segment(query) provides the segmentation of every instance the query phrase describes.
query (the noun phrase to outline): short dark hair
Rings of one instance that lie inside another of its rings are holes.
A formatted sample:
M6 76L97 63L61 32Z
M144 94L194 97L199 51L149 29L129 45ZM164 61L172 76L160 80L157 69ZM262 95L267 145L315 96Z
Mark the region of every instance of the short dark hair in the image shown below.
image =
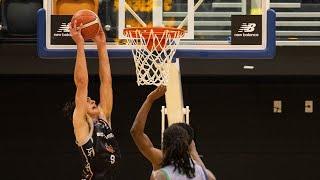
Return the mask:
M66 102L62 110L64 114L65 118L72 121L73 117L73 112L75 108L75 101L76 100L72 99L71 100Z
M193 128L189 125L185 123L174 123L177 125L181 127L187 131L189 137L188 142L189 146L191 143L193 139L194 141L194 132Z

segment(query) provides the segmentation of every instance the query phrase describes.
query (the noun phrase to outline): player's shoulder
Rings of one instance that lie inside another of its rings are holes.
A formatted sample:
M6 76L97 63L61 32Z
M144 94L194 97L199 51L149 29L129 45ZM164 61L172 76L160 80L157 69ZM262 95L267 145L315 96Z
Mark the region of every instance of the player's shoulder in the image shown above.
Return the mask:
M160 170L153 171L151 175L150 180L165 180L167 179L166 172L162 169L158 169Z

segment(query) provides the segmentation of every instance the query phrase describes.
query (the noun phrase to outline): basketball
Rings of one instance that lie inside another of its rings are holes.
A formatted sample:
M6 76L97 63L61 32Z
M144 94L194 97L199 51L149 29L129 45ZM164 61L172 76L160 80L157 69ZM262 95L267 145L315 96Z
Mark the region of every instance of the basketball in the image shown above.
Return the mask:
M90 40L94 38L97 34L99 32L100 22L98 17L93 11L87 10L80 10L74 14L71 21L72 25L73 25L76 20L76 24L77 28L81 28L81 33L85 41L86 40ZM82 23L82 27L81 25Z

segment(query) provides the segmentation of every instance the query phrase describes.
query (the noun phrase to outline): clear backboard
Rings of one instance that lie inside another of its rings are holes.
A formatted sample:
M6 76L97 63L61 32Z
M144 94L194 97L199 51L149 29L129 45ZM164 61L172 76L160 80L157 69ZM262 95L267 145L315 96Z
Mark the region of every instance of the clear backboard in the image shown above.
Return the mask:
M275 12L269 9L269 0L157 0L84 0L80 3L75 0L46 0L44 3L44 8L38 12L38 48L39 56L45 58L74 57L76 48L71 39L66 28L66 24L70 21L73 13L80 9L90 9L98 14L104 27L108 37L108 48L109 56L123 58L132 56L130 48L122 31L128 27L170 27L181 28L185 30L185 35L181 40L175 56L181 58L210 58L214 59L221 58L229 59L240 58L272 58L275 53ZM97 57L96 49L92 42L87 42L86 47L88 57Z

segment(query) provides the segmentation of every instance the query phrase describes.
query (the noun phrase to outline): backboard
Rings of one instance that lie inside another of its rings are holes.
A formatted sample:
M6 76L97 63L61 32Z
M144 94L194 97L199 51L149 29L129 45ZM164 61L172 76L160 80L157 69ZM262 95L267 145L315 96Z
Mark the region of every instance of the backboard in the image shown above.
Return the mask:
M66 25L76 10L83 8L91 9L98 14L107 33L108 37L108 51L111 58L121 58L132 57L130 48L126 43L126 38L123 34L123 30L127 27L162 26L181 28L185 30L186 34L181 40L175 56L181 58L242 59L240 58L272 58L275 53L275 12L269 9L269 0L157 0L82 0L85 2L80 3L74 0L44 0L44 8L38 12L38 48L39 56L45 58L57 58L74 57L76 48L68 34ZM97 57L96 48L92 42L87 42L86 47L88 57Z

